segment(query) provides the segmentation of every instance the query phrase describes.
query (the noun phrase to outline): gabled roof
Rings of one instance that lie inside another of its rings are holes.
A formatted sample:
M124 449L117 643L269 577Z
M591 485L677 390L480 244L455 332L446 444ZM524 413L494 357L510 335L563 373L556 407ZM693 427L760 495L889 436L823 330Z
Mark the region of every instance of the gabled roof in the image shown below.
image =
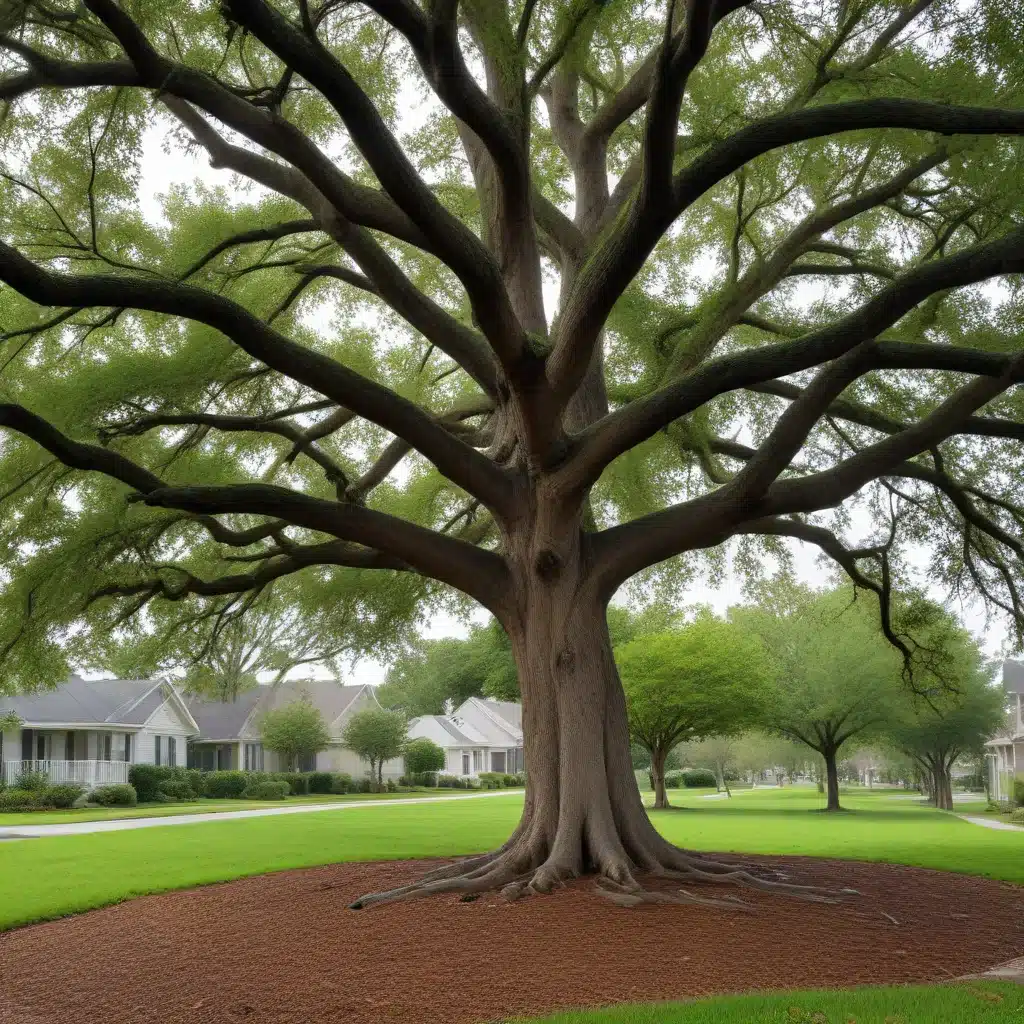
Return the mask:
M522 741L522 716L521 705L509 702L502 702L481 698L469 698L453 715L457 723L461 725L467 706L471 706L481 713L492 726L514 741Z
M479 702L489 711L518 730L522 730L522 707L521 703L490 700L492 699L478 698Z
M29 727L44 726L48 723L70 725L111 725L141 727L165 700L165 690L173 695L187 716L186 708L171 683L149 679L137 680L104 679L86 680L74 675L66 683L54 689L0 698L0 713L11 710Z
M1011 660L1007 660L1003 662L1003 687L1005 692L1016 694L1024 694L1024 663Z
M457 723L448 716L442 715L429 715L417 717L409 721L410 734L415 731L415 726L420 723L433 723L444 736L449 738L450 742L442 744L451 747L466 747L489 746L488 740L481 734L466 723L462 722Z
M238 695L234 701L219 701L214 699L193 697L188 702L189 709L199 724L201 741L229 741L256 734L258 717L268 711L280 708L301 699L308 699L320 712L329 727L335 725L357 698L368 688L364 685L346 686L334 679L324 680L285 680L273 686L262 685Z

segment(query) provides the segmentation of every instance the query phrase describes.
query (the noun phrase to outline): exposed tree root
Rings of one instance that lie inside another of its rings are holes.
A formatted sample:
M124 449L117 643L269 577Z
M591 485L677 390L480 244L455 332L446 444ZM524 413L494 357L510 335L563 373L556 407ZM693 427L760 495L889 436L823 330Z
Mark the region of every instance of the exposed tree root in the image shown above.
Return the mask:
M653 878L717 886L728 885L774 893L809 902L836 903L858 892L851 889L828 889L780 880L781 873L759 865L721 862L667 845L670 856L648 854L632 861L626 856L605 855L595 867L598 893L620 906L636 906L643 903L682 903L751 911L752 907L737 896L705 896L680 888L674 894L643 888L634 875L647 874ZM571 865L540 857L536 845L520 840L492 853L462 860L433 870L414 883L388 891L366 895L349 906L360 910L371 905L453 892L466 896L497 890L511 902L529 893L546 894L582 874Z

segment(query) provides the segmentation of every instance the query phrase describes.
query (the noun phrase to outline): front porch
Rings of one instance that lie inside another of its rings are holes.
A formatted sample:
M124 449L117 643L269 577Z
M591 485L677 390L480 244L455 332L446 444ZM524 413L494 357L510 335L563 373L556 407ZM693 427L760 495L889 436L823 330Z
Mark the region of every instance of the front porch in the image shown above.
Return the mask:
M8 786L14 786L19 776L32 772L44 772L53 784L73 783L81 786L88 791L102 786L127 783L130 763L123 761L85 760L34 760L7 761L2 764L4 782Z

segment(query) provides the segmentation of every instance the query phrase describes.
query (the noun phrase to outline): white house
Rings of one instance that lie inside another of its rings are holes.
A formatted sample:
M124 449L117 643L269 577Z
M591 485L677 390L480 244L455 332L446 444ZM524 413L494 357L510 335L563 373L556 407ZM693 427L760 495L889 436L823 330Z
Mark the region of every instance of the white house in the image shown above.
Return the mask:
M74 675L68 682L52 690L0 698L0 714L13 713L21 722L20 727L0 733L0 769L8 785L23 771L45 771L54 782L76 782L88 788L115 783L127 783L130 763L185 765L187 743L200 729L173 683L157 680L84 679Z
M302 760L298 770L345 772L357 779L369 772L369 764L341 745L341 734L352 715L367 708L379 708L373 687L368 685L346 686L333 679L321 680L285 680L273 686L262 685L238 695L234 702L192 697L187 705L199 726L199 732L190 745L189 764L203 770L241 769L251 771L280 771L288 769L276 753L263 748L260 732L260 718L267 712L300 700L307 700L320 711L332 740L327 749ZM384 763L384 778L396 778L404 772L401 758Z
M445 774L476 777L480 772L518 773L524 770L521 704L471 697L450 714L422 716L411 720L409 727L409 738L428 738L443 748L446 756Z
M1005 800L1012 796L1014 778L1024 778L1024 664L1010 660L1003 662L1003 688L1008 700L1008 711L1003 729L986 743L989 774L989 792L993 800Z

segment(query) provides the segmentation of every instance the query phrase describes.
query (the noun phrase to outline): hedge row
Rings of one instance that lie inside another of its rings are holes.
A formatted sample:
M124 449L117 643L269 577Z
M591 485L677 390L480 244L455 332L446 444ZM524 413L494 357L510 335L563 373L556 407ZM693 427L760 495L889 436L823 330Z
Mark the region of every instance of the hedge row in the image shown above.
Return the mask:
M20 785L7 789L0 790L0 812L64 809L72 807L84 791L82 787L74 784L47 784L30 788Z

